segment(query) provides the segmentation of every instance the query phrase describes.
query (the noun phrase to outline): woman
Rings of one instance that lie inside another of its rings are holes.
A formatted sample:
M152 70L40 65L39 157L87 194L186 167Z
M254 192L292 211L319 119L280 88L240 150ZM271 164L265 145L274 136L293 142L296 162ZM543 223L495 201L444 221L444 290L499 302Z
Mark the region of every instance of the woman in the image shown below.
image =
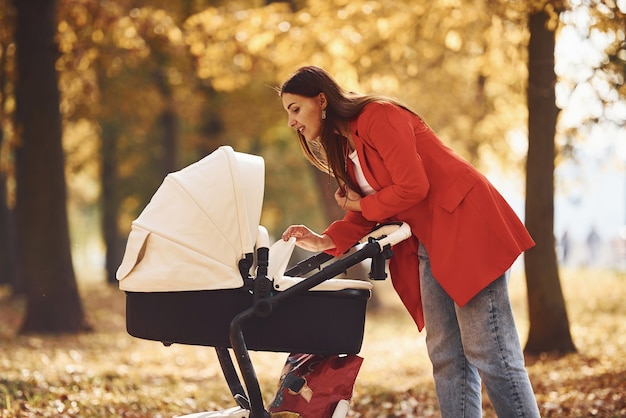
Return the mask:
M442 143L420 117L401 104L386 98L345 92L323 69L311 66L298 69L278 90L291 127L296 130L303 151L308 160L320 169L334 176L339 185L334 198L347 212L344 218L333 223L321 235L302 225L292 225L283 233L283 239L296 238L296 244L304 249L340 255L380 222L403 221L409 224L414 235L396 246L389 267L394 287L419 329L425 328L427 348L432 364L438 401L443 417L482 417L481 379L498 417L539 417L539 411L526 370L510 304L507 285L509 268L520 254L533 246L534 242L515 213L487 179Z

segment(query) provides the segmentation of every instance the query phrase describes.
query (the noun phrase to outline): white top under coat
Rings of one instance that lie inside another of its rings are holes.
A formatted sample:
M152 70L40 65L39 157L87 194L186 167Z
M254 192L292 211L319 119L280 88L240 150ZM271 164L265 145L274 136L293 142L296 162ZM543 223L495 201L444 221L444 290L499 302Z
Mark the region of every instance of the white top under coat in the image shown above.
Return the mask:
M348 156L353 163L354 164L356 181L362 192L367 195L371 195L375 193L375 191L368 182L365 177L357 154L357 150L353 150Z

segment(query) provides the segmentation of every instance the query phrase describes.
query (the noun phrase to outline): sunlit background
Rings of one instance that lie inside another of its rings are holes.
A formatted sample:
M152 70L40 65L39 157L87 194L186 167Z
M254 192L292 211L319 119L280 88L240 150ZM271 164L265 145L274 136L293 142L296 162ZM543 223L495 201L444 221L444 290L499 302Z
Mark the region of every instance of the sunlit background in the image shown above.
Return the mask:
M199 79L212 81L209 90L215 90L223 120L216 121L226 132L210 139L212 145L227 143L244 152L260 151L268 163L268 182L263 219L274 234L288 222L308 223L320 229L325 221L313 207L320 202L309 174L303 175L307 165L297 153L294 135L286 127L280 103L267 93L298 65L313 64L324 66L347 88L399 97L424 117L444 140L488 175L523 218L525 193L524 166L527 144L523 49L526 32L494 15L461 16L456 7L441 22L426 18L417 26L411 16L428 16L425 7L398 2L354 2L334 9L323 2L312 2L288 20L285 5L237 10L234 2L223 8L208 8L177 26L167 15L148 8L135 9L117 22L113 36L118 48L137 48L139 55L112 56L107 76L121 77L147 57L145 40L137 35L137 23L154 24L154 44L168 40L172 55L189 48ZM626 270L626 104L600 75L593 71L605 58L604 49L613 39L591 26L588 2L573 2L575 10L561 15L563 26L556 36L557 105L562 108L556 141L560 151L555 175L555 240L562 265L576 267L595 265ZM94 156L99 149L102 131L86 118L75 117L65 125L64 145L68 153L69 204L74 262L81 276L102 277L104 247L99 229L99 165ZM98 96L88 84L97 82L89 51L73 56L80 34L68 23L59 24L61 51L66 53L59 64L81 72L80 79L70 72L60 78L63 94L92 92L95 98L85 97L83 104L64 100L61 109L67 114L77 114ZM175 106L184 119L181 129L186 136L179 160L190 164L191 150L204 140L184 130L208 117L191 87L186 91L184 70L180 66L155 61L160 56L149 56L150 63L168 68L166 78L176 89ZM146 86L138 85L131 93L155 104L139 110L137 127L128 127L123 136L140 148L150 133L144 128L165 103ZM122 202L120 229L125 230L146 201L131 195ZM120 174L136 181L154 174L155 168L128 160L119 165ZM108 34L99 29L89 33L90 41L102 48ZM301 193L289 197L287 182L295 178L302 181ZM253 78L274 65L279 69L272 81ZM598 254L594 258L588 239L592 230L597 233ZM484 76L485 83L477 88L465 74ZM370 39L366 35L373 21L376 35ZM231 56L229 65L214 64ZM158 151L146 143L148 155ZM626 0L616 2L626 10ZM129 94L112 90L111 95ZM120 112L137 111L121 107Z

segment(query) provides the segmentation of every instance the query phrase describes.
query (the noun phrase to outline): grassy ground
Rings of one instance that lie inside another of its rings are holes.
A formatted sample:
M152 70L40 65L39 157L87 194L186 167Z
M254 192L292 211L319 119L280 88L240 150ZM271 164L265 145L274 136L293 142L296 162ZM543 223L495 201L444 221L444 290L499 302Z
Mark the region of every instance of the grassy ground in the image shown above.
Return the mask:
M0 417L168 417L234 406L212 348L177 345L165 347L159 343L134 338L125 333L124 293L93 281L81 282L81 292L87 314L96 331L90 334L57 336L16 336L25 302L0 292ZM579 353L560 358L545 357L528 359L528 367L543 417L626 417L626 277L610 271L562 271L561 278L568 308L571 330ZM387 282L374 284L378 308L368 313L364 343L361 355L365 359L357 380L350 417L418 417L439 416L424 339L401 306ZM286 355L278 353L253 353L252 357L266 400L273 396ZM518 273L511 279L511 294L521 339L525 341L528 329L524 280ZM496 416L485 398L485 417Z

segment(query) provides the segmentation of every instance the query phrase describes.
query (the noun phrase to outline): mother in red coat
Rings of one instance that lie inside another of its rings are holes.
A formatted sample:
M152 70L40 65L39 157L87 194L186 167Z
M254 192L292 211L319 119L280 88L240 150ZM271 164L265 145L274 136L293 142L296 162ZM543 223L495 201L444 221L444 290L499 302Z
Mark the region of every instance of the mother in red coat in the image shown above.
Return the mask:
M535 244L512 209L488 180L443 143L420 117L403 105L388 98L346 92L321 68L311 66L298 69L279 89L290 127L296 130L304 154L311 163L336 178L339 186L335 194L336 201L347 213L343 219L332 224L321 235L302 225L291 225L283 234L284 240L295 236L297 245L308 250L341 254L379 223L401 221L408 223L413 233L411 238L395 246L390 268L393 285L420 330L425 327L428 352L432 363L438 401L443 417L482 417L481 381L485 383L488 395L499 417L539 417L538 408L527 373L510 305L507 285L509 268L521 253Z

